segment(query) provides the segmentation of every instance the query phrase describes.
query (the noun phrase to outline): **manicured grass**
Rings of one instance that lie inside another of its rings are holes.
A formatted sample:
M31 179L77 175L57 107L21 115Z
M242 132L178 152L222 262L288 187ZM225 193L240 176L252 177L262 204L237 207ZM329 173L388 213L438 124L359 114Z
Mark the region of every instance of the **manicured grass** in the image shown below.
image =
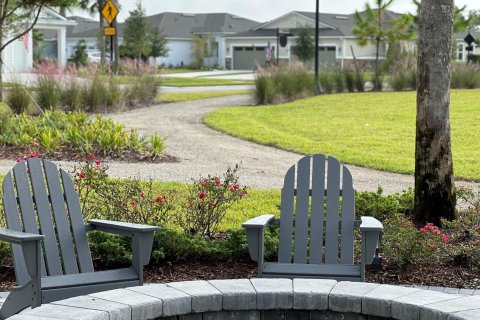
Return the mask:
M165 86L185 87L194 86L216 86L239 85L244 85L253 84L253 81L247 80L240 80L218 79L213 79L202 77L195 78L173 77L162 77L160 85Z
M250 90L229 90L227 91L200 92L171 93L163 93L159 94L156 100L158 102L178 102L198 100L220 97L245 94L250 94L253 92Z
M205 70L192 69L184 68L170 68L168 69L161 69L161 73L164 74L170 74L185 73L202 72Z
M414 173L416 92L389 92L387 93L367 93L323 95L286 104L255 107L238 107L222 109L209 114L204 119L205 123L215 129L249 140L304 154L324 153L338 157L342 162L394 172ZM480 181L480 152L479 143L480 139L478 102L480 98L480 90L453 90L451 97L451 116L452 140L455 176Z

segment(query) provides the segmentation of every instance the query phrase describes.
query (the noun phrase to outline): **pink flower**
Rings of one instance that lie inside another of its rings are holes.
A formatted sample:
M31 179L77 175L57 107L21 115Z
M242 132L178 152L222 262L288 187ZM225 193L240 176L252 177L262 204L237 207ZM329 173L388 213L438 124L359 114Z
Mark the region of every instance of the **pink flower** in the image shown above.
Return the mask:
M86 177L86 173L84 172L80 172L79 175L80 178L83 179Z
M219 178L215 177L215 182L217 186L220 186L221 184L221 180Z
M216 202L212 201L210 202L209 203L210 208L211 207L215 207L216 206Z
M92 160L96 158L94 154L93 153L89 153L88 155L87 153L87 158L91 160Z
M144 192L142 191L140 195L141 198L144 199L146 198L146 196Z
M131 207L132 206L134 206L138 203L134 200L130 202Z
M38 155L35 153L31 152L29 153L28 153L27 157L30 158L38 158Z
M204 180L202 180L200 184L201 184L202 188L205 188L206 184L206 181Z
M239 185L233 185L231 186L230 186L229 190L232 191L238 190L240 187Z
M240 197L244 197L248 194L247 191L244 191L240 192Z
M202 191L202 193L201 191L198 195L199 198L203 200L206 196L206 193Z
M101 164L101 161L99 160L95 160L95 163L97 166Z
M443 243L445 243L449 241L449 237L446 235L442 233L441 235L441 239Z
M155 199L155 202L161 204L162 206L165 202L165 198L164 197L160 195L161 196L157 196Z
M21 157L20 157L16 159L17 164L18 163L23 161L24 159Z

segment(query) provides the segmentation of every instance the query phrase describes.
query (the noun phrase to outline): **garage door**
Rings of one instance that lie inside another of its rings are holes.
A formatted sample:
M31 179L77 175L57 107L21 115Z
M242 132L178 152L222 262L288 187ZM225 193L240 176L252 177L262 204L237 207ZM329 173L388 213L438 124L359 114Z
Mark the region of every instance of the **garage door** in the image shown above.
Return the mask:
M320 46L319 49L319 69L322 70L330 70L335 68L336 64L336 47L334 46ZM308 68L313 69L314 67L314 59L310 59L307 63Z
M233 62L233 70L250 70L254 69L258 65L264 66L266 58L266 47L254 47L251 46L247 47L234 47Z

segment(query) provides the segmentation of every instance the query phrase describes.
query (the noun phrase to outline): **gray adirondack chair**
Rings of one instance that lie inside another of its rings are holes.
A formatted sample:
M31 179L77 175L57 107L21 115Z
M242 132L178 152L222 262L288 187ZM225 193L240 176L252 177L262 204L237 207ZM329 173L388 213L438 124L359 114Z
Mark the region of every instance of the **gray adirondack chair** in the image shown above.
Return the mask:
M3 184L3 202L8 230L0 227L0 240L11 242L14 261L17 286L13 288L0 310L0 319L4 319L30 306L34 307L57 300L90 293L143 284L143 266L149 263L153 241L153 234L159 227L100 220L91 220L84 226L78 195L68 173L49 161L30 158L15 165L12 171L5 176ZM87 236L88 230L97 230L132 237L133 267L114 270L94 272Z
M326 166L326 157L320 154L307 156L299 161L297 166L293 165L287 172L281 194L281 215L279 220L270 214L260 216L247 221L242 225L246 230L250 255L253 260L258 262L258 277L319 278L354 281L364 281L364 265L372 263L383 226L379 221L371 217L361 217L361 221L355 221L355 195L352 182L352 177L347 167L343 166L343 176L342 189L340 189L340 162L333 157L328 157L327 174L327 186L325 190ZM267 226L280 226L278 262L264 262L264 231ZM361 265L354 264L354 227L359 227L362 235L361 254ZM323 205L326 196L326 211Z

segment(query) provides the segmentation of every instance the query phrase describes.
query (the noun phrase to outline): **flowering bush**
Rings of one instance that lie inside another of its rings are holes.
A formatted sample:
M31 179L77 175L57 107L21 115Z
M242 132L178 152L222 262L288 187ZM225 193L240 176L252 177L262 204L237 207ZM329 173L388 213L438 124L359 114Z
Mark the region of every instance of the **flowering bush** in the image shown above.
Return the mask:
M166 192L161 194L156 191L153 185L153 179L147 182L143 182L138 179L109 179L107 172L108 166L97 159L94 154L87 154L86 161L75 167L72 173L74 178L74 183L80 195L80 200L85 219L89 219L96 218L137 223L159 225L163 225L168 221L169 215L176 201L176 191Z
M186 200L182 205L182 210L177 215L178 222L185 232L193 234L206 235L212 237L217 230L219 224L223 219L228 208L236 202L247 195L247 188L239 186L237 172L240 165L236 165L234 169L228 168L226 172L223 176L223 181L218 177L209 175L205 178L201 177L193 183L189 189Z

